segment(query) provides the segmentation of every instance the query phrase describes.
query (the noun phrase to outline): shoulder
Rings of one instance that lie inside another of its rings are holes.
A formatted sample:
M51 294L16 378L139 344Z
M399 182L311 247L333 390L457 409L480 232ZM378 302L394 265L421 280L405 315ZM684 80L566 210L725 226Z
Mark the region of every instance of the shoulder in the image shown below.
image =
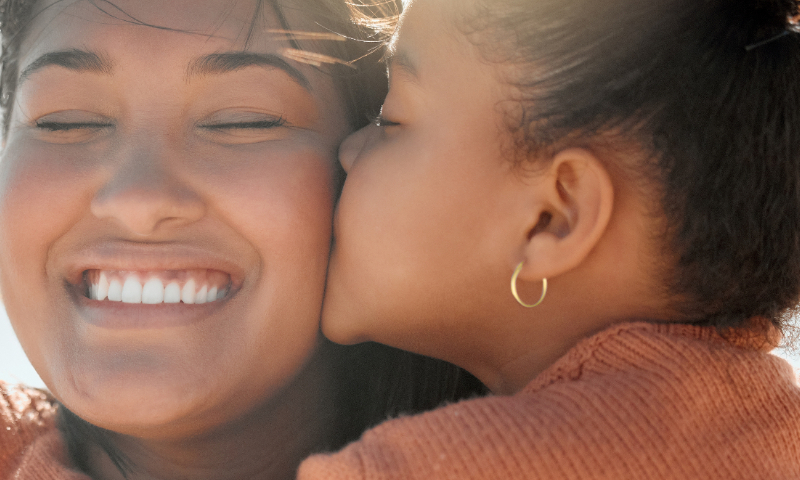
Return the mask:
M55 421L57 405L54 399L47 393L41 390L18 385L10 384L0 381L0 474L13 467L28 447L38 439L56 430Z
M635 323L613 327L582 342L525 388L525 392L539 402L554 406L566 414L559 417L564 421L584 422L583 415L591 416L594 424L607 422L663 432L683 428L682 434L689 434L688 429L724 431L739 428L767 434L767 427L776 429L795 428L800 443L800 392L791 365L770 353L762 344L749 343L741 338L732 341L721 337L713 328L679 325Z
M1 438L20 435L25 436L30 432L34 434L38 431L51 429L54 424L57 407L56 401L45 391L20 385L10 384L0 381L0 421L4 427L0 432Z
M302 466L300 480L323 478L462 478L583 478L592 479L648 477L668 479L691 478L796 478L800 471L800 393L788 364L764 352L727 342L712 331L697 327L631 324L611 328L580 343L515 397L496 396L464 401L420 415L391 420L365 433L362 439L337 454L313 457Z
M767 345L763 339L749 338L742 335L723 338L711 327L702 327L680 324L659 324L639 322L616 325L580 342L565 355L528 385L525 390L531 392L544 389L551 385L568 383L572 381L589 382L601 376L606 383L613 376L616 380L609 387L624 387L627 379L632 382L639 377L648 377L651 383L664 386L700 378L724 378L726 382L746 382L754 386L773 386L773 380L786 387L794 387L792 370L788 363L768 353L772 346ZM728 375L732 371L736 371L738 375Z

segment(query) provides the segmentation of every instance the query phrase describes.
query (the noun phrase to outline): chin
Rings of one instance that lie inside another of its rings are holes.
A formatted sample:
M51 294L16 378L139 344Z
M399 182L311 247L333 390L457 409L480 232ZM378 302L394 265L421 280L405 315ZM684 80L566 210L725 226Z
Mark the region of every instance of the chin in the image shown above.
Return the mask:
M336 288L330 288L326 293L321 315L320 324L321 331L326 338L336 343L344 345L351 345L371 340L359 330L359 319L364 315L364 310L354 307L356 302L349 302L339 296Z
M226 402L214 397L214 379L203 376L195 377L186 373L170 372L162 368L134 368L129 362L124 370L110 371L106 369L92 372L87 369L71 376L68 381L56 382L53 389L54 395L71 411L91 424L119 434L141 437L166 437L194 435L213 427L211 411L224 408Z

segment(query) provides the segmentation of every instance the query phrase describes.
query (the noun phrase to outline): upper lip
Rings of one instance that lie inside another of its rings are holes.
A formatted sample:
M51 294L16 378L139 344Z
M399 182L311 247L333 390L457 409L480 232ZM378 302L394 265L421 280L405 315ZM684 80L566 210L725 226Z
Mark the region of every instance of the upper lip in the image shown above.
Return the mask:
M245 273L244 269L226 255L197 246L181 244L151 244L120 241L122 242L109 242L79 250L65 258L63 264L67 281L75 286L83 283L83 274L88 270L98 270L131 271L135 272L202 269L217 270L230 275L232 287L238 287L243 283Z

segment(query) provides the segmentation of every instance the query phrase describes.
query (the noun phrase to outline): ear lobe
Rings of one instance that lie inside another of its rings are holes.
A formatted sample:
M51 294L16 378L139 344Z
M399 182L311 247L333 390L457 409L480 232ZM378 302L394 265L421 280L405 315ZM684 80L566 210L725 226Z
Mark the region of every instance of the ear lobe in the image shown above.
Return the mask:
M528 237L523 251L525 263L518 279L529 281L539 281L543 278L554 278L580 265L602 237L610 220L614 199L614 188L608 170L596 156L588 150L574 148L559 152L535 186L540 201L534 222L528 230Z

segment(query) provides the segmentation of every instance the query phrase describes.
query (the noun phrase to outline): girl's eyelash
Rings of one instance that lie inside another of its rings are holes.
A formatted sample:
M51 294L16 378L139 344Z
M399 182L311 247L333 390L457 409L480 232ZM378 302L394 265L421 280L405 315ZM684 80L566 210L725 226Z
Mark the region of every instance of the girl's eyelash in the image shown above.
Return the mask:
M35 125L37 128L49 131L64 131L84 129L96 129L107 128L114 125L110 123L94 122L63 122L39 121Z
M372 122L375 126L381 127L395 126L399 125L399 123L388 120L381 115L378 115L371 118Z
M215 123L199 125L203 128L211 130L243 129L267 129L279 127L285 125L285 121L282 117L274 120L264 120L240 122Z

